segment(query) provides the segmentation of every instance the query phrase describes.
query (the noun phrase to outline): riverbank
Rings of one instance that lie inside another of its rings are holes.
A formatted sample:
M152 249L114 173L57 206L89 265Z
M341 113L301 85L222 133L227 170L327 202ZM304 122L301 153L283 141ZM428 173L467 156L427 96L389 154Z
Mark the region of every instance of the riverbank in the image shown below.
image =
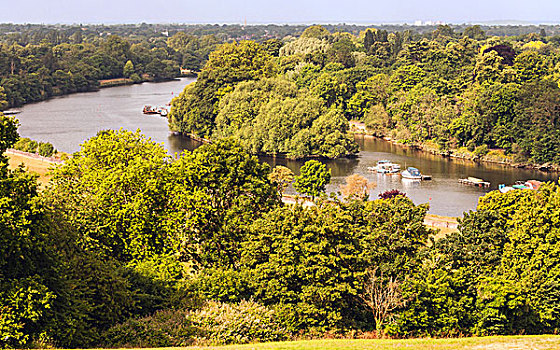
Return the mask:
M55 157L45 157L35 154L12 149L8 149L5 153L8 158L8 165L11 170L15 169L22 165L31 173L38 175L38 180L41 185L46 185L49 181L51 177L49 173L52 168L57 165L63 163L63 161Z
M454 149L443 150L436 144L432 142L417 143L403 143L388 137L380 137L369 134L365 124L361 122L349 121L350 127L349 132L356 137L380 139L402 148L407 149L412 149L439 156L443 158L452 158L466 160L476 163L487 163L504 165L515 168L536 170L544 172L560 172L560 165L548 163L544 164L535 164L523 162L515 162L513 157L505 154L503 150L499 149L488 150L485 154L478 154L477 151L470 151L465 147Z

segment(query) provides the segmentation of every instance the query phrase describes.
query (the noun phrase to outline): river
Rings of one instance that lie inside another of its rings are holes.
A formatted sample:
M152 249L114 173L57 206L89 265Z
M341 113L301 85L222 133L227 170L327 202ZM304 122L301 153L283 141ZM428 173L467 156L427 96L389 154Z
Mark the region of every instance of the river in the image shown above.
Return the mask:
M462 216L463 212L475 209L479 197L492 190L496 189L499 183L511 184L518 180L536 179L543 181L558 181L558 173L545 173L533 170L519 169L493 164L481 164L470 161L444 158L419 151L402 148L381 140L356 136L360 149L359 157L353 159L342 159L325 162L332 171L332 180L327 192L337 192L347 176L357 173L376 183L377 187L371 191L370 198L377 198L378 194L386 190L397 189L405 193L417 204L430 203L430 213L448 216ZM154 141L163 144L170 154L199 146L199 144L187 138L170 134L166 119L158 116L149 116L142 114L143 105L164 105L180 93L187 84L193 82L196 78L184 78L176 81L157 83L147 83L108 88L95 92L73 94L23 106L17 116L21 125L19 131L21 136L52 143L58 150L71 153L79 150L81 142L94 136L100 130L124 128L130 130L139 129ZM400 177L377 174L367 171L367 167L375 165L379 159L389 159L400 164L404 168L411 166L417 167L424 174L430 174L434 178L430 181L412 182L403 181ZM304 162L261 156L261 160L272 165L284 165L296 172ZM484 189L459 184L457 180L469 176L478 177L490 182L492 187Z

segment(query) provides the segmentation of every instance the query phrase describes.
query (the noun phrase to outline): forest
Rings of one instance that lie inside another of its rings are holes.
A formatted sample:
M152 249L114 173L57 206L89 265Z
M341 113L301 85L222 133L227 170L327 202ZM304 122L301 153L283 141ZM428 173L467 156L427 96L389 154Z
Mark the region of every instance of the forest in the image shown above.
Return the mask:
M477 208L460 218L458 231L443 235L423 224L429 205L417 204L396 189L368 198L370 184L359 176L350 176L338 195L324 193L332 174L318 159L307 160L296 177L289 169L260 163L255 154L264 153L294 157L331 158L354 155L358 148L348 135L349 121L363 121L372 133L406 143L428 143L443 150L461 150L480 154L496 152L520 161L558 162L559 47L555 37L542 32L499 37L488 36L480 26L467 27L461 33L446 25L424 34L369 28L359 33L333 32L314 25L293 38L234 41L224 37L209 41L198 55L199 78L174 100L169 126L175 131L209 137L214 141L175 157L138 131L102 130L52 171L50 183L43 185L22 167L10 169L5 150L16 147L47 154L52 148L18 136L18 119L0 114L0 348L106 348L236 344L313 338L446 337L559 333L560 325L560 185L546 182L539 190L493 191L480 198ZM75 67L106 59L121 78L129 61L139 76L165 51L172 67L182 66L198 33L175 33L163 39L132 38L125 30L108 36L86 35L80 43L55 43L41 37L45 32L30 25L28 43L5 42L21 34L2 34L1 78L21 82L34 77L44 67L45 79L62 74ZM296 204L284 204L282 194L290 183L298 193ZM0 106L14 105L14 91L5 83ZM56 71L41 65L51 57ZM61 85L49 85L58 94ZM11 61L18 69L10 74Z
M174 346L241 343L336 336L341 337L442 337L476 335L554 333L560 328L559 249L558 245L560 186L549 183L537 191L492 192L481 198L477 210L464 214L458 232L440 236L422 224L428 205L416 205L401 192L392 191L367 199L367 184L348 179L343 198L324 194L331 173L317 160L308 160L297 177L280 167L271 169L232 140L217 141L175 158L138 132L105 130L83 144L81 150L55 169L50 183L42 188L24 168L8 169L5 155L0 160L0 344L2 348ZM1 116L0 143L2 152L18 139L16 119ZM280 198L285 185L291 181L308 203L283 204Z
M0 110L75 92L96 91L100 86L100 81L121 78L130 83L140 83L146 81L159 81L173 79L181 75L181 68L194 72L199 71L210 53L221 41L213 35L192 36L182 32L169 38L161 35L143 36L136 36L131 32L127 37L104 32L95 35L78 27L70 31L45 30L29 30L19 34L8 34L0 35L0 99L8 102L0 106Z
M456 33L451 27L442 25L427 36L408 31L394 32L369 28L356 35L345 32L332 33L322 26L308 27L300 37L283 40L270 39L261 43L250 41L225 43L211 54L196 83L189 85L173 103L170 120L170 130L215 139L232 137L251 153L301 158L314 157L332 158L352 156L357 152L357 145L347 135L350 121L363 122L371 134L405 144L419 145L445 155L464 154L476 158L487 156L509 163L558 164L560 160L559 108L560 94L560 48L556 37L547 36L545 31L518 36L488 36L479 25L468 27L461 33Z

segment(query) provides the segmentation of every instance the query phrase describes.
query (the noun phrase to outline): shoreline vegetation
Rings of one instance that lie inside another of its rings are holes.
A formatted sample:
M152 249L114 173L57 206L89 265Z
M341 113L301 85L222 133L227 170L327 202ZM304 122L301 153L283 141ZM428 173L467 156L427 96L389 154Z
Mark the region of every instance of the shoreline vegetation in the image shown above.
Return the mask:
M60 156L44 157L34 153L25 152L13 149L7 149L5 152L9 160L9 166L12 170L17 168L22 163L28 171L39 175L39 181L43 186L47 184L51 177L49 173L53 166L59 165L64 163ZM442 232L456 231L458 225L457 218L432 214L427 213L424 220L424 225L437 229L442 229ZM313 206L312 202L308 201L304 197L284 194L282 197L282 201L287 204L295 204L297 201L305 207Z
M446 158L452 158L466 160L476 163L488 163L504 165L515 168L538 170L544 172L560 172L560 165L548 163L542 164L536 164L525 162L514 162L511 156L504 155L504 149L498 149L492 150L485 155L480 156L473 152L469 151L465 148L443 150L436 144L431 142L421 143L404 143L386 136L380 136L372 135L367 129L363 122L350 121L350 133L355 137L371 138L385 141L404 149L412 149Z
M211 53L197 80L172 101L173 108L169 115L170 130L209 139L234 138L250 153L297 159L321 157L331 159L353 156L357 153L357 145L348 136L348 121L358 120L368 126L368 133L437 155L549 171L560 171L560 119L556 114L560 104L560 64L556 63L560 51L558 42L544 34L522 37L489 37L477 25L462 33L456 33L450 26L441 25L429 35L419 36L370 28L358 33L339 32L331 33L324 27L317 25L308 28L298 37L274 42L241 41L224 44Z
M49 186L38 188L34 177L21 171L4 170L8 191L2 191L0 224L7 228L3 284L9 288L2 295L3 312L14 320L1 339L8 347L104 347L177 346L244 343L250 346L300 346L306 343L268 343L277 341L319 339L312 344L323 349L322 342L351 342L358 346L362 340L328 340L324 338L362 337L417 338L409 340L377 340L394 344L459 342L461 346L480 338L434 340L429 338L524 334L551 334L558 328L557 301L542 291L541 286L555 287L558 243L549 241L557 222L547 230L536 224L558 214L559 187L548 182L537 191L490 192L480 200L476 211L466 213L458 230L441 234L424 225L428 204L417 205L398 193L367 202L361 187L347 193L345 200L328 200L323 194L331 173L318 161L308 161L295 179L295 189L316 199L315 205L280 205L282 182L289 174L270 177L269 168L232 140L217 140L171 161L164 148L142 135L124 130L106 130L81 145L82 149L53 171ZM14 119L2 117L8 148L18 140ZM377 303L379 293L391 293L390 305ZM43 303L29 303L24 311L18 307L31 297ZM433 215L432 219L449 226L451 220ZM534 266L531 276L523 273L527 266ZM545 339L550 349L549 335L528 339ZM389 313L374 313L388 305ZM77 325L69 336L67 324ZM528 244L543 255L531 254ZM547 256L546 265L538 265L542 256ZM88 327L79 328L85 318ZM28 308L38 317L29 317Z

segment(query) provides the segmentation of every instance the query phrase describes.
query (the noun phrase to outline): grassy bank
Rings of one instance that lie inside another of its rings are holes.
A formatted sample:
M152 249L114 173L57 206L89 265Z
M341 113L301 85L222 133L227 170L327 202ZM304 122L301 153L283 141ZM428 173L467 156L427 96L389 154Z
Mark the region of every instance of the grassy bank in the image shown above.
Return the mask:
M541 336L515 336L493 337L467 338L439 339L417 339L399 340L377 339L336 339L301 341L268 343L258 344L236 345L216 347L188 347L183 349L205 349L228 350L236 349L245 350L294 350L298 349L305 350L333 350L337 349L348 350L364 350L368 349L381 350L397 350L401 349L412 350L464 350L468 349L479 350L520 350L524 349L539 350L560 349L560 336L546 335ZM167 349L180 349L182 348L159 348L160 350Z
M10 169L14 169L23 164L28 171L35 174L39 176L38 180L43 186L51 179L49 174L50 170L56 163L49 160L43 157L38 156L29 154L29 155L22 154L22 152L15 153L8 150L6 153L8 160Z
M115 86L130 85L135 83L132 79L124 78L118 78L114 79L111 79L99 80L100 86L100 88L115 87Z

